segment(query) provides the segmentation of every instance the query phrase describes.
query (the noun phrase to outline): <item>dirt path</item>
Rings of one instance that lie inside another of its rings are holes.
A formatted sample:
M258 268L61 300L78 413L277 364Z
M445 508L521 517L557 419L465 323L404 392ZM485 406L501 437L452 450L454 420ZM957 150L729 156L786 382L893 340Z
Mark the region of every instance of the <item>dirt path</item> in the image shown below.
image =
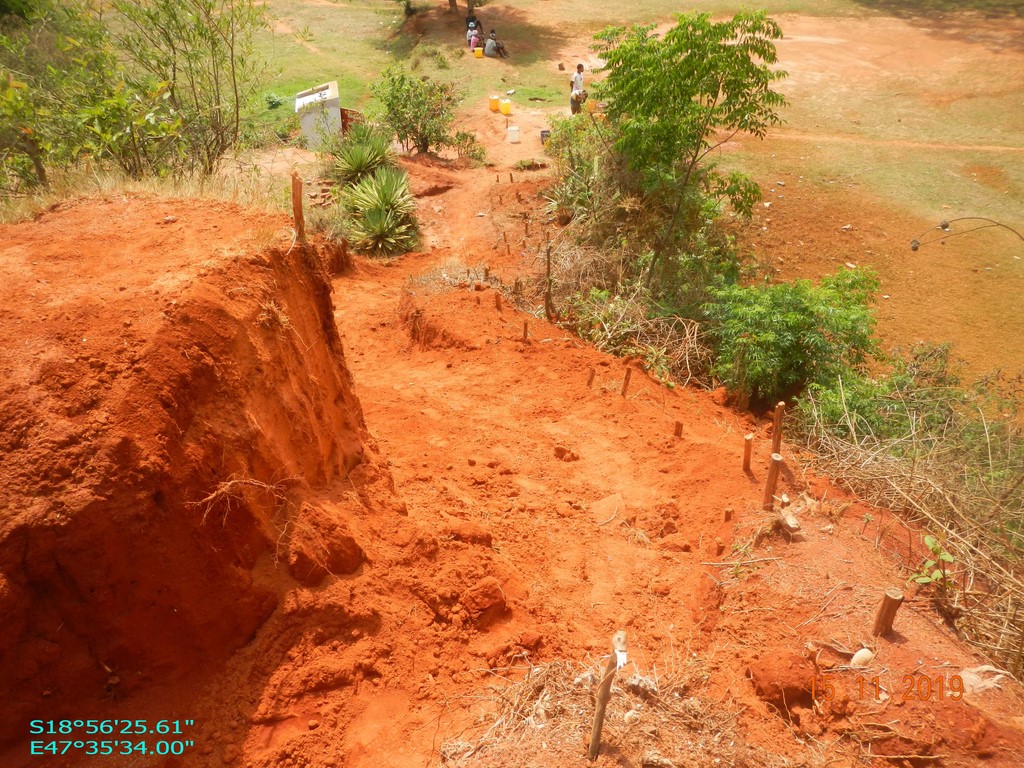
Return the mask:
M763 437L765 425L753 425L695 391L668 391L634 370L627 399L620 395L625 367L541 320L516 312L482 281L482 266L507 283L530 270L530 263L505 254L499 232L519 211L508 201L534 193L532 179L511 184L471 172L423 202L443 212L428 227L427 238L445 245L386 266L360 260L352 273L335 280L336 316L370 431L385 456L411 520L442 530L463 530L454 537L485 536L505 575L502 588L512 610L509 618L468 641L464 652L500 665L597 656L613 630L624 627L645 669L678 665L678 648L686 648L716 673L700 695L726 709L747 707L740 724L743 742L754 751L772 745L756 764L801 753L783 720L763 716L775 685L800 699L807 660L797 652L813 637L856 637L856 627L870 623L875 591L892 578L889 559L864 553L867 542L856 531L861 511L848 511L845 523L834 527L831 506L819 509L821 529L753 579L706 568L709 560L751 558L750 539L765 523L758 509L765 464L759 448L752 476L738 471L742 433L751 430ZM947 739L946 745L970 763L972 750L993 754L994 765L1012 765L1010 744L1022 740L1013 723L1013 697L962 707L928 701L907 702L907 722L920 722L886 747L906 752L925 748L931 727L958 730L987 729L983 740ZM971 656L951 643L927 611L913 611L904 618L905 647L885 646L890 670L971 665ZM791 700L801 733L840 733L849 714L871 708L850 678L837 705L825 704L819 716ZM350 765L411 764L410 746L370 729ZM529 754L537 765L559 765L577 753L573 743L560 744L550 756L531 740L513 758L495 743L479 765L503 765ZM470 713L491 711L489 706L434 713L438 723L432 749L464 734ZM454 663L419 693L436 704L474 679ZM415 188L437 190L450 172L427 165L410 166ZM415 742L425 715L409 701L394 721ZM859 572L852 586L836 577L852 566ZM756 696L744 682L749 675L766 683ZM373 701L360 701L364 725L375 711ZM446 219L449 210L471 210L485 215ZM835 745L831 759L844 765L845 746ZM787 490L793 495L803 482L788 473ZM882 535L891 522L883 514L872 530ZM671 436L674 422L683 423L682 440ZM771 617L777 608L788 613L781 625ZM529 343L522 342L522 321L529 324ZM835 488L823 490L846 508ZM926 647L932 654L926 662L917 659ZM726 523L725 508L737 510Z

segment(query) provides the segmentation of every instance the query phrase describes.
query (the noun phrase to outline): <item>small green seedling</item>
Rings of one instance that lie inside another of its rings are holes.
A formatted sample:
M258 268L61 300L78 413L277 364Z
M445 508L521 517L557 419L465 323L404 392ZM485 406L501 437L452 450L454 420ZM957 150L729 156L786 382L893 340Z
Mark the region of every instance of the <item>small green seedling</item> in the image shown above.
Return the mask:
M949 584L946 564L955 562L955 558L948 552L944 550L940 541L932 535L924 535L924 542L932 554L931 558L925 560L919 570L910 577L910 581L924 585L935 584L943 588Z

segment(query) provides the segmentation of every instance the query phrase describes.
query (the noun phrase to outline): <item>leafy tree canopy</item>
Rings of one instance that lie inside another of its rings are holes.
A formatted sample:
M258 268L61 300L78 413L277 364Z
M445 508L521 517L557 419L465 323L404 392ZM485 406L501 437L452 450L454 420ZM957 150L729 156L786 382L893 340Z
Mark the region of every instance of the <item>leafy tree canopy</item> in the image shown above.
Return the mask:
M607 114L618 129L616 145L636 171L642 172L649 188L667 185L688 185L697 167L710 151L741 131L763 138L769 126L782 122L778 112L786 100L770 86L787 75L772 68L777 59L774 41L783 37L779 25L762 11L739 14L729 21L712 22L707 14L678 15L677 24L662 37L653 34L654 25L608 28L597 36L608 75L598 87L598 96L608 102ZM742 188L741 179L721 179L717 190L748 211L754 201L742 199L751 190Z

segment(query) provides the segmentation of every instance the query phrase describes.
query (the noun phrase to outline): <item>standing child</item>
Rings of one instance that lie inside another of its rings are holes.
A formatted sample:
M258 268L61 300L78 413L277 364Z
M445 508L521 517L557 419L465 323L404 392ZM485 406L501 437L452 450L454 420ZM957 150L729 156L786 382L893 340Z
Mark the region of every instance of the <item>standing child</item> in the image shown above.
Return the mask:
M577 114L581 111L582 97L584 91L583 86L583 79L584 65L580 62L577 66L576 71L572 76L570 82L570 104L571 114Z

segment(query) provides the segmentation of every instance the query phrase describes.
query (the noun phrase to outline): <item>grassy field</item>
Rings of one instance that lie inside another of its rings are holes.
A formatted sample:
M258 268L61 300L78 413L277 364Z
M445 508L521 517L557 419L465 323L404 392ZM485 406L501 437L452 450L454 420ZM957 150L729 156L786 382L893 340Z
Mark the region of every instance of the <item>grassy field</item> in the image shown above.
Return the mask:
M415 4L418 13L406 21L399 4L391 0L349 0L345 2L292 0L269 0L267 7L273 22L272 28L258 36L259 49L271 65L266 91L285 98L285 105L261 115L263 122L284 122L295 92L329 80L337 80L343 104L355 109L373 109L369 86L381 71L391 63L403 63L424 74L447 78L459 83L468 98L478 97L508 83L527 97L550 98L562 95L564 78L551 63L562 49L576 47L584 54L586 45L571 45L571 41L588 41L596 31L613 24L664 22L680 11L678 2L651 0L634 7L620 2L569 0L553 4L539 0L488 3L477 11L487 28L497 28L513 53L511 62L480 62L470 56L465 44L463 14L449 14L446 0ZM773 14L794 13L836 16L865 12L855 3L844 0L772 0L758 5L713 0L692 4L692 9L720 16L763 6ZM438 51L446 63L438 64Z

